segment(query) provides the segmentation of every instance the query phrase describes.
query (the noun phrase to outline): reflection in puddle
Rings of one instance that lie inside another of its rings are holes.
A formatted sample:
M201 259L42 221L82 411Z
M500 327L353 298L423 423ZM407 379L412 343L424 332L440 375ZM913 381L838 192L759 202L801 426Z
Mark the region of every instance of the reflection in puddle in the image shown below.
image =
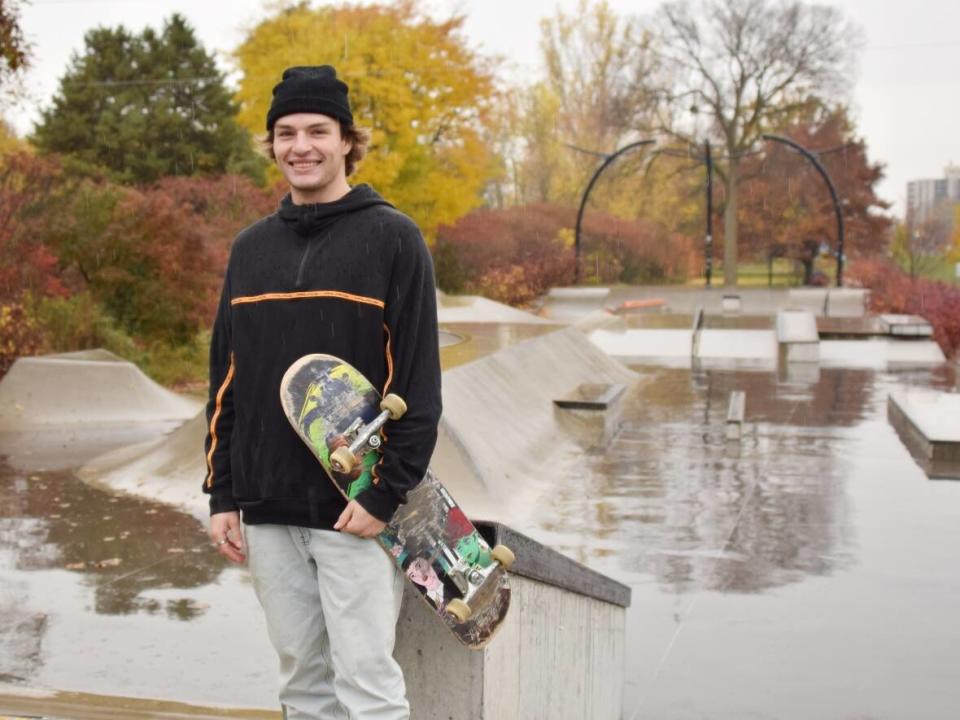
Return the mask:
M172 511L164 506L125 496L114 496L76 481L68 472L22 474L0 465L0 553L10 556L11 570L28 571L65 569L77 574L83 584L93 588L94 611L104 614L156 613L163 610L156 602L142 597L143 593L152 589L190 589L209 584L224 568L225 562L219 555L210 552L204 528L192 517ZM188 619L198 613L186 597L174 614L181 619Z
M755 593L811 575L823 575L849 561L844 476L846 462L844 430L863 420L872 400L872 373L823 370L818 384L804 389L778 382L775 374L712 370L664 369L648 372L627 403L619 432L610 446L590 460L584 473L567 479L550 507L543 511L542 528L556 535L561 549L588 563L596 556L616 556L614 575L651 576L672 592L686 592L692 588ZM746 428L741 442L727 442L724 430L728 399L735 389L746 392Z
M256 603L243 571L234 568L211 549L204 526L193 517L163 505L126 496L114 496L80 482L69 471L23 472L0 463L0 684L92 692L117 696L129 695L133 689L147 697L172 698L201 705L217 703L240 707L270 707L273 703L271 655ZM231 672L211 676L203 670L214 657L230 662Z
M819 717L827 706L839 717L952 717L947 700L954 691L938 669L950 663L960 636L952 605L960 586L955 570L960 536L960 486L928 482L898 441L884 414L889 390L907 383L949 389L955 382L954 371L946 368L891 374L823 368L814 376L712 369L640 369L643 378L626 402L620 429L607 449L592 452L577 472L558 478L554 497L539 510L534 536L580 561L631 586L634 595L627 616L627 680L624 717ZM741 442L727 442L724 431L730 393L746 392L745 430ZM818 701L786 700L794 687L818 687ZM872 708L899 708L873 714ZM830 684L842 674L847 683Z

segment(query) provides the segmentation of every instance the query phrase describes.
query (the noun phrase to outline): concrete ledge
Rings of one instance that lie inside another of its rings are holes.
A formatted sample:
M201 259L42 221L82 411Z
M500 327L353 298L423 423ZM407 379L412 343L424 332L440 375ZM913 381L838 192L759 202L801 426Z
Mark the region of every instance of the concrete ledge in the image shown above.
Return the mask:
M725 433L726 439L731 441L740 439L742 435L742 428L745 417L745 408L746 396L744 391L735 391L731 393L729 402L725 428Z
M824 288L792 288L788 291L787 298L788 306L792 308L808 310L818 317L827 315L827 290Z
M787 362L810 362L814 363L819 361L819 337L815 315L807 310L791 310L779 310L776 320L776 330L781 359Z
M775 333L770 330L743 330L705 329L700 332L698 359L706 363L713 361L738 363L745 365L758 365L774 367L778 356L778 347Z
M595 411L603 411L609 409L625 392L626 386L620 382L616 384L580 384L575 391L563 397L553 400L556 406L565 409L573 409Z
M631 592L629 587L607 577L500 523L479 520L474 523L490 545L504 544L511 548L518 557L511 573L536 580L601 601L624 607L630 606Z
M827 292L825 307L825 314L830 317L845 317L850 318L863 317L866 313L869 290L856 288L830 288Z
M890 394L889 401L903 413L931 445L932 451L929 456L939 459L960 461L960 394L916 388L904 391L896 391Z
M629 588L586 568L496 522L477 525L488 538L509 544L518 554L511 580L511 610L493 641L482 651L470 651L459 644L409 588L405 594L398 630L396 657L404 669L412 717L421 720L526 720L536 717L554 720L621 720L625 653L625 607L619 603L629 601Z
M933 336L933 328L924 318L914 315L892 314L880 315L881 326L886 334L893 336L908 337L919 337L928 338Z
M944 363L945 358L937 343L927 340L906 340L890 338L876 338L868 340L825 340L820 342L820 362L822 367L856 367L883 370L891 370L932 367Z

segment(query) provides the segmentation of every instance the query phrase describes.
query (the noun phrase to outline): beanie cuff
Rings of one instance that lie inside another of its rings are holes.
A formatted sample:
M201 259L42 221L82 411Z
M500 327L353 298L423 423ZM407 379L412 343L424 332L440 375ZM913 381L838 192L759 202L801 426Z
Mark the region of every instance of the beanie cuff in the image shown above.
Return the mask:
M268 113L266 126L268 131L272 130L277 120L284 116L299 113L316 113L326 115L344 122L348 125L353 125L353 116L349 109L331 100L314 96L295 96L285 98L279 101L275 101Z

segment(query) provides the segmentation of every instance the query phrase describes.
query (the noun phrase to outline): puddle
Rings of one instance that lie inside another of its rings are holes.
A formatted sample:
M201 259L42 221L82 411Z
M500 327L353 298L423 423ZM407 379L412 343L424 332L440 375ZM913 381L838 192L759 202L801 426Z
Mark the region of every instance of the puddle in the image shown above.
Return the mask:
M205 705L220 704L243 707L270 707L273 703L273 661L254 596L244 574L211 550L204 527L192 517L161 505L126 496L114 496L79 482L69 471L25 472L0 463L0 693L3 685L173 699ZM230 670L211 672L211 663Z
M948 389L955 382L950 369L894 374L822 368L813 382L796 382L765 372L645 368L644 379L626 403L621 431L605 451L592 454L578 472L559 479L552 502L540 510L535 536L580 561L630 585L634 593L628 614L627 677L624 718L953 717L958 697L951 674L960 640L955 603L960 583L960 484L930 482L904 449L886 420L886 396L904 382ZM728 399L733 390L746 391L746 421L741 442L727 442L724 433Z

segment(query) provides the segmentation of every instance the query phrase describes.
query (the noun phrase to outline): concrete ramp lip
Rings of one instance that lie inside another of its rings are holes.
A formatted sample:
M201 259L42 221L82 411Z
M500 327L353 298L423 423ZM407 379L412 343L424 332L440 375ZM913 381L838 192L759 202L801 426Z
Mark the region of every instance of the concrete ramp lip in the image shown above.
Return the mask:
M524 323L541 324L546 324L550 322L532 314L505 304L480 296L456 296L448 295L438 291L437 296L437 306L438 320L441 323L511 323L520 324Z
M18 359L0 383L0 431L21 431L46 426L81 426L126 423L150 423L189 420L203 407L201 401L180 396L164 388L149 378L133 364L119 359L89 359L75 355L66 357L56 356L27 357Z

